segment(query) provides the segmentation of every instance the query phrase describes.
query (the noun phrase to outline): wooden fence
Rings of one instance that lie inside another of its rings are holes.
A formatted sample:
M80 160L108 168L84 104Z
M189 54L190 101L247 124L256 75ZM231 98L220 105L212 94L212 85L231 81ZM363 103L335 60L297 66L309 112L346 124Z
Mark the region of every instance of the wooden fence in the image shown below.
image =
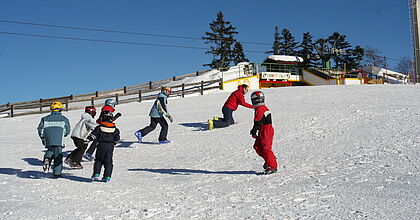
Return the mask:
M0 113L5 117L12 117L33 114L45 113L50 111L49 107L53 101L59 101L63 103L65 111L80 109L87 105L95 105L96 102L101 104L105 103L100 101L105 99L112 98L116 100L117 104L133 102L141 102L147 100L151 100L156 98L156 92L160 91L161 87L170 82L176 81L187 77L198 76L204 72L196 72L196 73L179 76L175 76L169 79L154 81L133 86L126 86L122 88L91 93L79 95L74 95L45 99L41 99L32 101L11 103L0 105ZM172 92L171 96L178 96L183 97L188 94L199 93L203 95L204 91L219 88L220 90L222 83L221 79L205 81L194 83L183 84L171 86Z

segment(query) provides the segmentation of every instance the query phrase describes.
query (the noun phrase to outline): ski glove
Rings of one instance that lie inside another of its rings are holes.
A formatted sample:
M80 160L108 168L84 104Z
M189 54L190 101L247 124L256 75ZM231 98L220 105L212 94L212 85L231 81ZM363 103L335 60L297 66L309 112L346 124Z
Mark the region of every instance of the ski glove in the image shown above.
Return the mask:
M114 121L121 116L121 113L118 112L113 118L113 122Z
M251 136L254 138L256 138L257 137L256 132L257 134L257 129L253 128L250 132Z
M169 114L166 115L166 116L172 124L173 121L173 117Z

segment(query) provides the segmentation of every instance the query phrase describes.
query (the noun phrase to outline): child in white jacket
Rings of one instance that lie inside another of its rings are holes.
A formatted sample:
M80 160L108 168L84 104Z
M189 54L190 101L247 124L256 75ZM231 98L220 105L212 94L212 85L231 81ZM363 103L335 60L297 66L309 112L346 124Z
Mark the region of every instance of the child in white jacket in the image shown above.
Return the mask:
M86 106L85 109L85 113L81 115L81 120L77 123L72 132L71 137L76 147L76 149L70 153L64 162L72 168L83 169L83 166L81 165L82 157L84 153L87 148L87 138L89 134L93 131L97 124L94 118L96 114L96 108L93 106Z

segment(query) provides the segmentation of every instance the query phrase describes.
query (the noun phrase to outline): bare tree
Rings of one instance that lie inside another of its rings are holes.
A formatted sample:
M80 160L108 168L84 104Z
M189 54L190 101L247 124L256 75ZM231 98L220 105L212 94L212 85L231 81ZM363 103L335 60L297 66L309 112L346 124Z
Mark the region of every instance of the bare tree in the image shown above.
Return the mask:
M366 64L371 65L372 65L383 68L385 67L386 61L384 56L381 56L381 51L378 49L368 46L365 49L364 53L365 59Z
M397 71L402 73L406 75L413 71L413 63L410 59L406 57L402 57L398 63L396 67L396 69Z

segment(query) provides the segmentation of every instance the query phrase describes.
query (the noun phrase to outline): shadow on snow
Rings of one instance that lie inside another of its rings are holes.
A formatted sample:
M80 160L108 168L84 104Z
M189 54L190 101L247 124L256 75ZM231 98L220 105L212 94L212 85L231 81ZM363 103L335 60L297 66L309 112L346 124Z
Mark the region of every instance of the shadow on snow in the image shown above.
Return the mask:
M208 125L209 124L200 122L196 122L194 123L182 123L178 124L186 127L196 128L196 129L192 131L203 131L208 130Z
M163 174L180 175L190 175L195 173L204 174L251 174L258 175L260 174L254 171L213 171L203 170L183 169L128 169L128 171L139 171L157 173Z
M25 171L21 169L9 168L0 168L0 174L11 175L15 175L20 178L31 179L37 179L52 178L52 173L46 173L42 171L37 171L29 170ZM84 182L91 182L91 179L72 175L67 173L63 173L61 178L63 179L67 179L75 181ZM39 167L39 169L42 169L42 164L43 164L42 160L40 160L36 158L23 158L22 160L26 161L30 165ZM70 169L64 166L63 165L63 170L68 170ZM52 170L52 167L49 169Z

